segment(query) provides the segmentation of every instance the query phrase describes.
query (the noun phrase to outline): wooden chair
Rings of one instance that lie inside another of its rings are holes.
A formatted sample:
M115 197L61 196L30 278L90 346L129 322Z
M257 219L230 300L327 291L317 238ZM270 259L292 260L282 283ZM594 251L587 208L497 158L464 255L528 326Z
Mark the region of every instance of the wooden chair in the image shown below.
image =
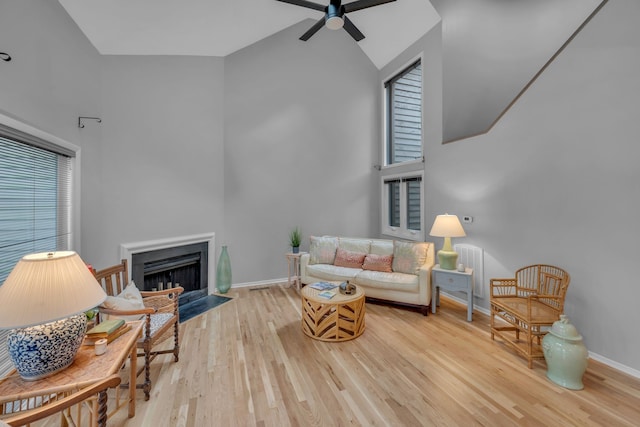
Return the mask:
M123 316L130 316L134 315L145 316L146 320L142 338L138 341L137 346L140 351L138 357L144 356L144 363L138 372L138 376L144 369L145 375L144 382L135 386L144 390L145 400L149 400L151 387L150 370L150 363L159 354L173 353L175 362L179 361L179 296L183 291L183 287L177 286L172 288L156 291L140 291L145 308L137 310L118 310L99 307L98 323L103 315ZM121 263L101 270L94 271L94 275L107 294L111 296L117 296L129 284L127 259L123 259ZM172 349L160 350L153 350L155 344L164 339L173 326L174 345Z
M107 423L107 389L116 387L120 384L121 378L117 373L96 383L66 397L51 402L34 409L15 414L0 420L0 426L7 425L12 427L23 426L48 417L66 410L73 406L93 397L97 394L98 396L97 401L98 407L96 424L100 427L106 427Z
M534 359L544 359L541 344L541 339L563 312L565 298L570 279L569 274L562 269L554 266L541 264L524 267L516 271L514 278L490 279L491 333L491 340L497 335L528 359L528 367L532 368ZM525 335L523 340L519 339L521 334Z

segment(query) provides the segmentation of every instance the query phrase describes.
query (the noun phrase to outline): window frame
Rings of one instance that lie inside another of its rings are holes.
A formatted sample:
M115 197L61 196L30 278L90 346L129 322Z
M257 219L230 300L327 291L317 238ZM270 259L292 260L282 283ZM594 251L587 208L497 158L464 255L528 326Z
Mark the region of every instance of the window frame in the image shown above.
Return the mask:
M381 176L381 234L414 241L422 241L424 237L424 219L425 215L424 204L424 171L410 171L394 174L390 174ZM420 183L420 230L413 230L408 228L408 199L407 197L409 182L415 182L416 178ZM400 180L399 209L400 226L394 226L390 225L390 208L389 193L387 183L392 182L396 182Z
M406 63L400 68L383 80L382 90L383 108L383 118L382 122L383 126L383 145L382 149L383 167L396 167L402 165L420 164L424 162L424 134L423 130L424 116L424 82L423 55L421 54ZM392 115L390 90L389 86L401 78L406 73L414 68L418 64L420 64L422 73L420 92L421 99L420 120L420 146L421 150L419 158L402 162L390 163L391 157L392 134L393 130L392 123Z
M70 195L72 202L72 207L69 214L70 228L72 235L70 242L70 249L79 253L81 249L81 229L80 218L81 196L81 171L82 155L80 147L67 141L4 114L0 113L0 131L9 138L16 139L22 142L60 154L65 155L70 157L71 176L70 183L71 186Z
M0 113L0 133L4 137L11 140L69 157L68 162L70 178L66 183L68 191L67 196L70 200L71 206L66 219L68 231L72 235L66 240L70 250L80 251L80 223L79 218L81 202L80 197L80 148L66 141ZM0 348L0 376L6 374L13 366L5 348ZM0 341L4 341L7 331L0 331Z
M422 53L408 61L382 81L382 140L381 155L383 160L382 164L378 169L380 173L380 215L381 221L380 226L381 234L392 237L415 241L425 241L425 207L424 174L425 159L424 154L425 139L423 126L424 122L424 59ZM415 66L417 62L421 64L422 75L421 94L421 133L420 137L421 149L421 157L413 160L389 164L390 154L390 138L391 132L389 120L390 98L388 94L388 84ZM405 181L400 187L400 216L401 222L399 227L389 226L389 196L385 182L396 179L405 180L419 177L420 181L420 230L411 230L407 228L407 215L406 196L407 186Z

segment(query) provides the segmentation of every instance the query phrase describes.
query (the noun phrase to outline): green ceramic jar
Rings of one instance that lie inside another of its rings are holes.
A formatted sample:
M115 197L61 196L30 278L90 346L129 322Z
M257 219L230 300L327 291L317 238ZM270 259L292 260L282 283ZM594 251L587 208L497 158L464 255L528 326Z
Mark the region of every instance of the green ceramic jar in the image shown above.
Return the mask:
M588 353L581 336L573 325L570 324L566 315L561 315L559 321L554 322L551 329L544 337L542 343L543 351L547 366L547 377L553 382L563 387L574 390L580 390L584 388L582 381L583 374L586 370L588 362Z

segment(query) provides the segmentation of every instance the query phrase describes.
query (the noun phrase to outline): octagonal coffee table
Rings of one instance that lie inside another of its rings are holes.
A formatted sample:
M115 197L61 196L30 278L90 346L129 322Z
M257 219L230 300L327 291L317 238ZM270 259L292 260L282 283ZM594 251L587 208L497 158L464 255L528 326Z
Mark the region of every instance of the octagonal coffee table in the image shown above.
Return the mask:
M338 287L333 290L337 293L331 298L327 299L317 295L322 291L306 286L301 290L302 302L302 330L308 336L318 340L334 342L351 340L361 335L365 328L365 294L361 287L357 287L356 292L351 295L340 294Z

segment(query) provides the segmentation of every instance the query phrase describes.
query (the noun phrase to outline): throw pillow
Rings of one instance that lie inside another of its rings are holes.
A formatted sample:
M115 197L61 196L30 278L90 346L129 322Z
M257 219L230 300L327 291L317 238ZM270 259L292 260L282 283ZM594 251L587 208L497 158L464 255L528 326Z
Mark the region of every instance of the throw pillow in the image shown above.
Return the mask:
M362 253L366 254L370 252L370 244L371 244L370 240L365 239L349 238L339 237L338 247L348 251Z
M365 259L366 254L362 253L354 252L338 248L336 254L334 265L337 266L353 268L362 268L363 263Z
M133 280L121 293L116 296L108 296L106 300L102 304L103 307L115 310L123 311L127 311L143 309L145 308L142 297ZM104 316L105 320L117 318L121 318L127 321L139 320L143 315L135 314L137 315L108 315Z
M385 255L367 254L362 267L364 270L368 270L384 272L392 272L393 255Z
M338 244L338 240L336 237L326 236L320 237L310 236L310 257L309 264L334 264L335 257Z
M422 265L426 262L429 243L423 242L410 242L394 241L394 252L392 268L394 272L398 272L417 275Z
M371 248L369 252L372 254L381 255L392 255L394 252L394 248L393 241L383 240L372 240L371 244Z

